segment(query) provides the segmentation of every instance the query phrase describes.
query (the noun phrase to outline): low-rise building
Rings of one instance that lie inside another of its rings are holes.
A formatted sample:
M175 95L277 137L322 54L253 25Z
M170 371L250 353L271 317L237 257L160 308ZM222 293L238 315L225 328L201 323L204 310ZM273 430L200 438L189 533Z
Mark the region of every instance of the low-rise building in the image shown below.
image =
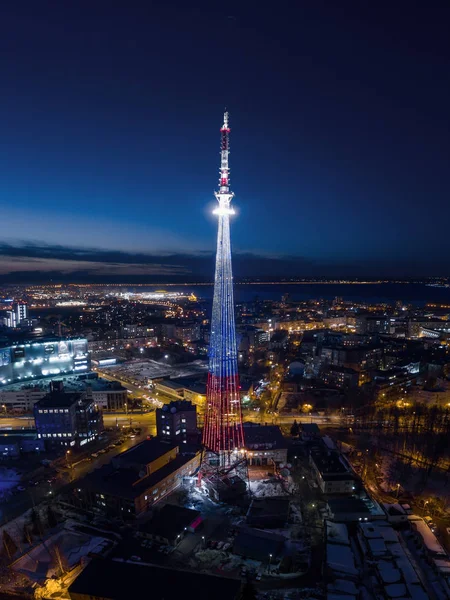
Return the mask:
M197 448L191 449L180 448L176 443L164 441L156 438L142 442L129 450L113 458L110 463L90 473L75 484L73 492L75 504L92 506L108 515L117 515L123 518L131 518L145 512L183 483L183 479L192 476L200 465L201 455Z
M290 508L290 499L284 495L279 497L254 497L252 500L246 516L246 521L249 526L260 528L271 528L273 529L285 527L288 521Z
M70 585L68 591L71 600L143 600L149 598L149 587L154 591L151 596L168 600L178 600L182 598L194 598L198 600L210 600L213 594L214 600L238 600L241 596L241 590L242 584L240 580L227 577L221 577L188 571L182 571L164 567L133 562L126 562L108 559L94 558Z
M43 439L39 439L36 433L27 432L26 434L22 435L19 433L10 434L8 433L0 435L0 459L5 459L9 458L16 459L24 454L45 451L45 445Z
M119 382L103 379L93 373L77 376L73 375L59 376L57 380L63 382L65 392L78 392L92 399L97 406L105 410L123 409L124 405L127 401L128 394L126 389ZM3 387L0 391L0 405L4 405L7 411L20 412L27 412L32 410L35 403L45 397L48 393L51 382L47 377L27 384L19 383L13 384Z
M317 479L317 481L322 493L332 495L353 495L361 486L360 480L351 468L348 462L342 454L328 450L323 447L317 447L311 450L309 460Z
M171 504L167 504L155 512L151 520L141 524L139 527L138 536L147 539L163 544L172 545L176 545L184 536L188 532L196 532L203 522L199 511Z
M244 441L247 452L248 464L252 466L278 465L287 463L287 444L283 436L279 427L274 425L261 425L249 422L245 422L243 427L244 431Z

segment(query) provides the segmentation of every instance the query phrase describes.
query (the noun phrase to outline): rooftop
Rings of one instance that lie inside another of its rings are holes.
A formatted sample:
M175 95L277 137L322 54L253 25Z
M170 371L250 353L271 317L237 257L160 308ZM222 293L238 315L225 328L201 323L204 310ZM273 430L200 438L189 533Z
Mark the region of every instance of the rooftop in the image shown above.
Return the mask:
M54 336L34 336L29 332L19 332L9 333L5 336L0 338L0 347L7 347L20 345L50 343L75 340L81 340L86 341L86 337L78 336L69 337L65 336L62 338Z
M154 514L152 520L141 525L140 531L156 536L160 536L169 539L173 539L186 528L190 526L193 521L199 517L200 512L198 511L170 504L166 504L161 510Z
M347 462L339 452L329 450L320 448L311 449L311 456L317 468L320 472L323 478L328 477L331 475L347 475L345 476L356 478Z
M75 404L82 400L82 394L78 392L52 392L47 395L43 398L37 402L33 405L37 408L67 407L70 407Z
M164 404L161 409L157 409L157 414L161 412L165 413L166 412L177 413L175 412L190 411L195 412L197 407L191 403L193 402L186 400L175 400L177 401L172 401L168 404Z
M287 447L287 444L282 434L280 427L275 425L261 425L249 422L244 422L243 427L246 448L254 449L262 448L283 449Z
M225 578L197 573L164 568L151 565L121 562L97 558L92 560L74 582L69 586L69 595L76 594L88 597L100 597L105 600L126 600L143 597L144 591L151 589L151 596L153 600L178 600L182 598L196 598L196 600L210 600L212 589L215 600L233 600L237 598L240 592L241 584L240 580Z
M112 461L116 467L124 467L136 465L147 465L177 447L178 445L169 441L164 441L157 438L151 438L153 439L143 441L137 445L122 453L116 456Z
M192 456L186 456L178 455L178 456L153 473L141 479L135 469L129 468L116 468L111 463L93 471L80 480L74 487L82 487L96 492L128 499L133 499L138 497L148 489L153 487L192 460Z

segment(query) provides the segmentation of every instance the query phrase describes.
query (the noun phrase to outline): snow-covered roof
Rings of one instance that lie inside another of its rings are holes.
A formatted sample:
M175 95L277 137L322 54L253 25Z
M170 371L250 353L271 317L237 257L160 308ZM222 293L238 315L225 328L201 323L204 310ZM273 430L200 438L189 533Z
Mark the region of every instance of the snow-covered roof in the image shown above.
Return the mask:
M386 527L379 527L380 532L385 542L390 543L398 543L398 535L396 531L390 526Z
M348 595L358 595L358 589L354 582L348 580L342 579L336 579L333 583L328 584L327 588L328 592L335 592Z
M450 574L450 560L442 559L434 559L433 561L435 565L440 572L445 574L448 575Z
M418 583L419 579L417 574L413 566L406 556L403 558L399 558L395 561L397 566L400 570L406 583L412 584L414 583Z
M413 600L429 600L429 595L425 592L420 584L411 584L407 583L407 588L410 595Z
M436 537L428 526L423 519L413 521L413 524L419 534L422 538L424 544L429 551L434 554L439 555L446 556L446 552L438 541Z
M327 543L327 564L330 569L336 572L352 576L357 576L358 572L355 566L354 557L352 552L349 546Z
M397 558L401 558L406 557L406 554L404 549L402 545L398 542L394 543L391 543L387 545L388 550L391 554L393 556Z
M326 521L326 525L327 541L329 543L346 545L350 545L347 527L345 524L332 522L333 521Z
M354 599L356 600L356 595L352 595L346 594L343 597L341 594L337 593L328 592L327 595L327 600L350 600Z
M370 522L368 523L361 523L359 526L362 533L366 539L371 539L382 538L381 534L380 529L377 525Z
M401 583L396 583L394 584L388 585L384 588L386 593L388 597L393 598L400 598L406 596L407 591L405 585Z
M323 443L331 450L336 450L336 446L334 442L328 435L323 435L322 438Z
M368 539L367 542L370 550L374 556L378 556L383 555L387 553L387 549L385 543L383 539Z
M346 594L343 597L341 594L337 593L328 592L327 595L327 600L350 600L354 599L356 600L356 595L352 595Z
M393 504L386 503L382 503L382 505L387 514L391 516L405 516L406 514L405 510L403 508L399 503L391 503Z
M377 568L383 583L388 584L399 582L401 578L401 573L392 563L382 560L377 563Z

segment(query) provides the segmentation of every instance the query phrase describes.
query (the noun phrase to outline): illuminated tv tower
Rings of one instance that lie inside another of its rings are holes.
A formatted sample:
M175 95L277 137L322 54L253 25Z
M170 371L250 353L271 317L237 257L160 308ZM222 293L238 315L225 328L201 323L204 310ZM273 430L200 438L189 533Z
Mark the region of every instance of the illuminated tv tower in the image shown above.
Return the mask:
M209 354L209 369L207 387L207 402L203 435L203 443L209 455L219 467L230 467L241 458L238 453L244 447L244 442L237 362L237 350L235 324L229 218L235 213L230 203L235 194L229 190L229 135L228 112L225 112L223 125L221 129L221 159L219 189L215 194L218 204L214 212L218 217L218 231L214 289Z

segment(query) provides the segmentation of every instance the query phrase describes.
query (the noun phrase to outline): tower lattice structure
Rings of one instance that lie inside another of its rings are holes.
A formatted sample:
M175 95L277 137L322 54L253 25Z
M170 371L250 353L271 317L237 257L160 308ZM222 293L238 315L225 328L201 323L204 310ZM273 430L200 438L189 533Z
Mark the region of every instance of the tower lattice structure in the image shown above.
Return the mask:
M231 205L234 194L229 187L229 134L228 113L225 112L223 125L221 129L221 159L219 189L215 193L218 205L214 212L218 217L218 230L214 288L209 355L209 369L207 387L207 401L203 434L203 443L210 459L214 456L217 466L228 469L243 459L239 454L243 449L244 441L237 360L237 349L235 323L230 235L230 216L235 213Z

